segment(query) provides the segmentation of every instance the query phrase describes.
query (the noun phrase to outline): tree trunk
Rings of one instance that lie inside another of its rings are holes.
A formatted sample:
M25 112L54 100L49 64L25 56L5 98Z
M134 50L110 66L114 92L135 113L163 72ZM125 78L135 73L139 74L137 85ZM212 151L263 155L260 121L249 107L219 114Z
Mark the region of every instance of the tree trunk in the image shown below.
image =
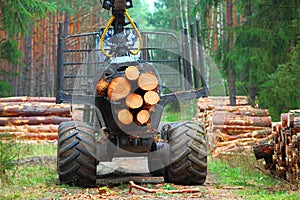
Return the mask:
M217 6L215 5L214 7L213 16L214 32L214 37L213 35L214 41L213 40L214 45L214 52L216 53L218 49L218 34L217 19Z
M32 44L33 40L32 37L32 33L25 36L25 55L24 54L25 60L24 62L25 66L25 74L24 72L23 76L24 84L23 82L24 87L21 91L23 92L19 95L30 95L31 76L32 60Z
M235 75L234 68L233 64L231 60L228 60L227 62L228 78L228 82L230 101L230 105L232 106L236 106L236 94ZM230 51L233 47L233 34L231 29L233 25L232 14L232 0L227 0L226 5L227 32L228 47L228 51Z

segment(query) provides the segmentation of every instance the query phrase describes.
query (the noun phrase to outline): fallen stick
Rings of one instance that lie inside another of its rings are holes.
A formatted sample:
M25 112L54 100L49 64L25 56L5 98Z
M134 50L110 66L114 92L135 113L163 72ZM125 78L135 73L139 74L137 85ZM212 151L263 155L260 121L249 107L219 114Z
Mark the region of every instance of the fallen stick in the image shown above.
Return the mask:
M155 189L151 189L140 186L135 184L133 181L129 181L130 187L128 193L131 194L132 194L132 188L135 188L143 191L149 193L166 193L170 194L179 193L196 193L201 191L197 188L186 189L174 190L167 190Z

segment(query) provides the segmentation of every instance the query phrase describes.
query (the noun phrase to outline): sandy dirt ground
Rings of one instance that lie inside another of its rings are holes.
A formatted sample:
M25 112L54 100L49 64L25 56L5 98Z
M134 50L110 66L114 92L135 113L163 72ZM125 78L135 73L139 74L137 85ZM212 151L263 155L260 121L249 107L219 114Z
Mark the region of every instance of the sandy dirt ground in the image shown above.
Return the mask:
M184 189L199 189L199 192L192 193L168 194L164 187L166 186L163 177L154 177L149 175L147 164L147 158L143 157L133 158L117 158L112 161L114 162L100 163L98 167L98 177L97 179L98 187L94 188L53 188L52 192L56 193L56 199L58 195L60 199L124 199L201 199L225 200L238 199L245 199L239 195L234 191L242 189L240 188L217 188L213 174L208 171L208 175L205 183L201 186L186 186L169 184L169 187L179 190ZM129 181L134 181L135 184L151 189L156 189L160 191L157 193L150 193L134 188L131 194L128 193L129 187Z

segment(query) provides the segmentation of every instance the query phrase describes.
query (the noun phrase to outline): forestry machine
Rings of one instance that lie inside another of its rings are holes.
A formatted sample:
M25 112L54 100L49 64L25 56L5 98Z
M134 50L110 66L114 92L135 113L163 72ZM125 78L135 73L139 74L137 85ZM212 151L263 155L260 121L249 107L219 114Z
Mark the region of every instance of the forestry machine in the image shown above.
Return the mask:
M184 121L168 123L160 123L163 111L167 105L169 110L174 105L185 108L182 102L207 96L206 84L198 71L187 58L195 59L195 52L190 53L187 49L197 49L194 44L194 48L189 48L186 31L183 31L183 38L170 31L140 31L138 25L131 18L126 10L133 7L132 0L103 0L102 4L104 9L111 11L112 16L105 28L90 33L70 35L65 34L67 25L61 23L59 27L57 68L57 103L72 102L72 121L61 123L59 127L57 159L58 174L60 183L86 187L96 186L97 174L97 167L100 162L112 162L114 158L123 157L147 157L149 173L156 176L163 176L166 182L187 185L199 185L204 183L207 175L207 145L203 125L197 122L189 121ZM200 89L198 84L203 84Z

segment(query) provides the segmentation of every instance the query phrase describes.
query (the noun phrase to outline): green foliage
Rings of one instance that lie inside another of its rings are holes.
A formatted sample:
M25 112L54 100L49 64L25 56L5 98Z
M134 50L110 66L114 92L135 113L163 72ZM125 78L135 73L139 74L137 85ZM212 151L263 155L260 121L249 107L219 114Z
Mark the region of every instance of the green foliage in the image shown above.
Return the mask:
M28 31L33 21L39 18L47 16L47 11L55 12L56 8L55 3L50 3L46 1L40 0L7 0L3 1L0 1L0 5L2 16L0 23L0 28L8 31L9 36L13 36L19 33L25 34L29 32Z
M285 64L280 64L276 72L268 76L268 80L263 85L259 97L259 104L263 107L269 108L270 115L273 117L273 120L280 120L280 114L287 112L292 109L298 109L300 106L300 81L299 83L300 77L300 44L295 49L290 59L290 61Z
M174 187L174 185L171 185L167 183L165 183L162 188L164 190L175 190L178 188Z
M133 20L137 23L140 29L142 30L148 27L149 26L148 21L149 17L151 16L148 4L145 1L141 0L133 0L133 8L128 9L128 12Z
M4 59L8 61L10 63L15 64L19 64L19 60L22 56L22 54L18 49L18 43L15 41L11 39L8 39L0 43L0 59Z
M182 31L185 25L184 23L188 21L191 23L195 21L194 14L193 16L192 9L194 7L196 3L194 0L180 1L161 0L157 0L154 5L155 5L155 9L150 18L149 19L149 24L154 27L156 27L173 30L180 31Z
M13 88L5 81L0 80L0 97L7 97L12 96L12 90Z
M0 137L0 187L2 182L2 184L9 183L10 181L10 179L14 178L15 173L12 173L9 177L8 172L14 169L16 164L14 161L18 158L19 149L17 148L17 144L13 141L9 142L5 141L2 141L2 137Z
M223 77L228 80L228 63L233 63L237 89L237 95L244 95L253 97L257 96L260 100L259 104L266 108L270 108L270 112L273 116L285 110L299 106L299 102L296 97L298 96L299 87L295 85L295 78L297 73L295 61L296 56L290 60L291 49L295 47L299 31L299 8L296 1L285 0L281 1L264 0L262 1L257 0L251 1L248 0L236 1L238 10L236 14L243 17L243 21L235 27L226 27L224 24L226 1L223 5L221 1L211 0L199 1L194 11L200 13L202 29L202 35L204 38L204 42L212 40L208 36L206 16L211 16L212 9L217 6L223 14L223 18L218 17L218 23L223 22L224 27L221 27L219 46L217 54L212 52L215 57L217 63L220 67ZM232 33L234 36L234 44L232 49L228 48L228 39L225 33ZM283 72L288 70L296 75L291 79L291 74ZM283 94L278 88L288 88ZM287 98L282 97L287 94ZM293 83L293 86L287 85ZM281 93L280 97L277 96Z

